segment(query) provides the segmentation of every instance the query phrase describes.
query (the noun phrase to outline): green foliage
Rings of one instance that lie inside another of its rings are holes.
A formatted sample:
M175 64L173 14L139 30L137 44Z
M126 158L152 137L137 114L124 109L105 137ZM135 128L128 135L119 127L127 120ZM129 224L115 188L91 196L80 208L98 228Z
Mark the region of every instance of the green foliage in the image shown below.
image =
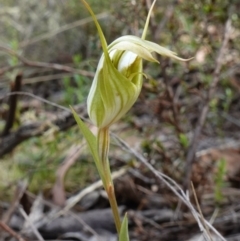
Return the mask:
M228 112L229 108L233 98L233 92L231 88L226 88L225 90L225 94L223 98L223 110L226 112Z
M24 177L21 171L16 164L17 163L13 163L13 161L5 159L6 160L1 159L0 162L0 198L2 201L11 200L11 198L15 190L12 188L12 184L16 184L19 179L24 178Z
M87 95L87 91L89 87L89 83L88 79L82 76L76 74L72 77L74 78L66 77L63 78L64 96L64 104L68 106L74 104L83 102Z
M15 51L17 51L19 48L19 41L18 43L17 39L13 39L10 43L10 48L14 50ZM8 59L9 64L12 66L14 66L18 64L19 63L18 58L14 56L10 56Z
M180 133L179 136L179 141L181 145L181 147L182 145L185 150L189 145L189 141L188 138L184 133Z
M219 204L223 201L222 189L226 186L225 178L226 176L226 160L223 158L219 160L217 166L217 170L215 174L214 181L214 192L215 202Z
M124 218L121 225L121 228L119 236L119 241L129 241L128 227L128 223L127 214L125 214Z
M211 109L211 111L216 112L217 112L218 102L219 101L218 98L214 98L210 101L209 105Z
M89 90L90 86L90 82L88 78L77 74L74 74L72 78L68 77L64 77L63 79L64 97L64 104L68 106L71 105L78 103L82 103L85 100ZM77 54L73 56L73 61L76 68L80 68L78 67L81 66L82 58L82 56L78 54Z
M148 154L151 153L152 149L153 149L152 146L153 143L146 139L147 140L145 140L141 143L141 147L143 151L143 152Z

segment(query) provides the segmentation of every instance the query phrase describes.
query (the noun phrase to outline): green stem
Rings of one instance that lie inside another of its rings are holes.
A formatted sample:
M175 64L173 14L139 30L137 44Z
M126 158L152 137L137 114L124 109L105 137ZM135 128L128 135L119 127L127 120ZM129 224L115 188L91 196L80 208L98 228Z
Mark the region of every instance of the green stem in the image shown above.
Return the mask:
M98 128L97 141L99 158L101 163L104 176L107 184L110 183L112 184L111 175L111 174L108 157L110 141L109 130L109 128L100 128L99 130Z
M114 188L112 180L109 162L108 158L109 148L110 141L109 128L105 127L107 128L100 128L98 131L97 137L98 149L99 157L101 162L104 178L105 176L105 182L104 187L107 193L112 211L115 223L115 224L118 234L120 233L121 223L120 215L119 214L117 202L116 200Z
M109 200L113 215L115 223L115 224L118 234L120 234L121 225L121 221L118 209L118 207L115 194L114 187L114 186L110 184L110 186L109 184L106 190Z

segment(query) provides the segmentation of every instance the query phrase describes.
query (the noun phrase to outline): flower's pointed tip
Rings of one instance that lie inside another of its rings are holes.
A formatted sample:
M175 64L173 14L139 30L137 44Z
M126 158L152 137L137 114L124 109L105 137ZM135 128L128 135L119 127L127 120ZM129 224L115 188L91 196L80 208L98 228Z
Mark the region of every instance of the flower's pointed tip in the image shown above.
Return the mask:
M193 60L195 58L193 57L190 58L182 60L186 62Z
M186 59L179 57L176 55L175 55L171 57L173 58L180 61L187 62L195 58L193 57Z

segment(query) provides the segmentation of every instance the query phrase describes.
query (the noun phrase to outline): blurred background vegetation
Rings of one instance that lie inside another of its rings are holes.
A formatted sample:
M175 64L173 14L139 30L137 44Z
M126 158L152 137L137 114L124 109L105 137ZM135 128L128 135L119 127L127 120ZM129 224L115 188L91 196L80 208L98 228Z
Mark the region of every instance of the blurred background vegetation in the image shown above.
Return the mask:
M199 149L205 148L209 140L213 140L214 145L220 140L237 137L239 126L225 119L227 115L239 120L240 66L240 6L239 1L219 0L188 1L182 0L158 0L154 9L147 38L178 53L183 58L195 57L191 62L181 63L158 56L160 64L145 64L145 72L149 78L144 82L143 90L138 102L123 120L126 124L120 132L125 137L135 129L141 137L140 147L150 157L160 161L155 166L162 169L181 183L184 176L184 168L187 150L203 104L212 81L217 57L222 44L227 18L232 20L232 29L228 48L222 60L222 67L215 95L211 97L207 122L203 129L203 135L199 142ZM0 70L10 68L0 74L0 131L4 129L6 117L9 108L6 95L17 74L22 73L22 91L29 92L65 107L85 102L98 61L102 51L96 29L88 13L79 0L30 0L0 0L0 47ZM29 183L29 190L36 193L41 190L48 195L55 181L56 171L63 161L71 146L82 142L82 138L76 126L61 132L58 127L49 123L50 128L41 135L26 140L9 153L1 157L0 166L0 195L2 200L11 200L15 184L21 179L27 179ZM140 37L151 2L147 0L100 0L88 0L90 5L97 16L109 43L121 35L132 34ZM53 115L58 115L61 110L23 95L19 100L12 133L22 126L40 121L49 121ZM65 179L65 187L69 195L90 183L98 179L93 162L87 153L83 153L69 170ZM88 71L89 76L49 68L38 68L23 64L19 58L6 52L4 48L10 49L28 60L65 65L76 69ZM218 178L220 188L224 179ZM120 131L117 127L116 132Z

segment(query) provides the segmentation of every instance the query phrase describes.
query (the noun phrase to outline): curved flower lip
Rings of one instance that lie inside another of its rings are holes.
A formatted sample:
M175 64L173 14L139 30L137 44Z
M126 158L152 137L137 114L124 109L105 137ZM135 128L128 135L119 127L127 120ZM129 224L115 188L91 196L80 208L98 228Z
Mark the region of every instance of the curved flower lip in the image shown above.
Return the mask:
M133 52L142 58L149 61L154 62L158 62L150 53L155 52L161 55L173 58L177 60L184 61L188 61L192 59L193 58L185 59L178 57L176 53L172 51L153 42L145 40L136 36L128 35L120 37L114 41L108 46L108 50L114 50L114 49L126 51L127 50Z

